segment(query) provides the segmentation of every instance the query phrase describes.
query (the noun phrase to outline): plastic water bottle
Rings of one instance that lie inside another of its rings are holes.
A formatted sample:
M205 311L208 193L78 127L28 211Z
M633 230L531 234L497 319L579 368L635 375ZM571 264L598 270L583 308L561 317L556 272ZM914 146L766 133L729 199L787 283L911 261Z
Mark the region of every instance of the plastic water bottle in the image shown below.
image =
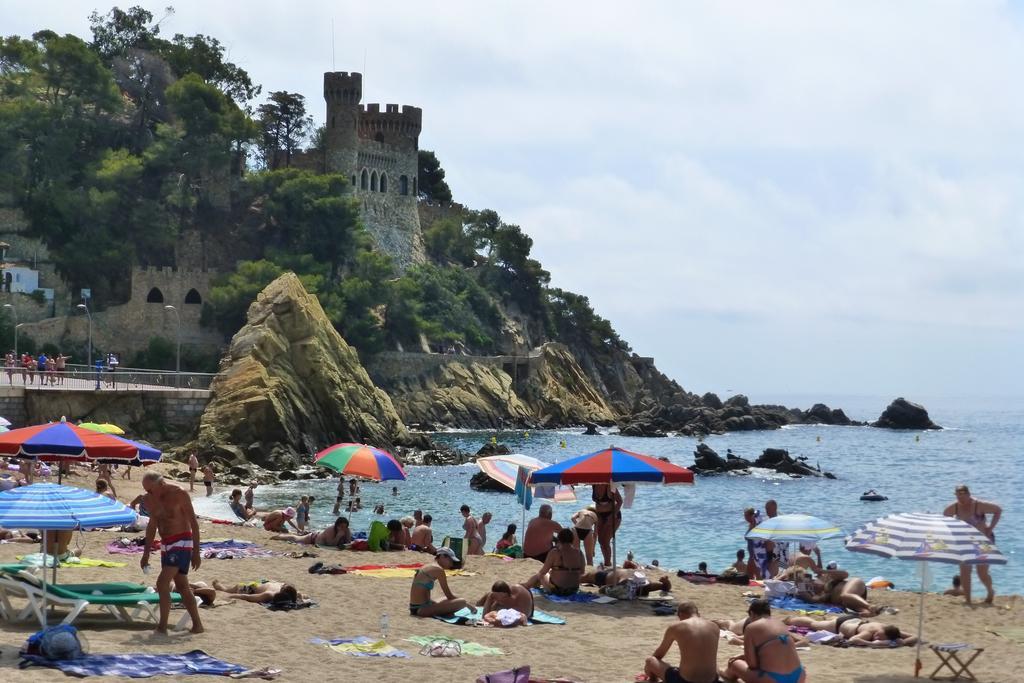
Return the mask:
M381 615L380 620L380 634L382 640L386 640L388 636L389 632L389 615L385 613Z

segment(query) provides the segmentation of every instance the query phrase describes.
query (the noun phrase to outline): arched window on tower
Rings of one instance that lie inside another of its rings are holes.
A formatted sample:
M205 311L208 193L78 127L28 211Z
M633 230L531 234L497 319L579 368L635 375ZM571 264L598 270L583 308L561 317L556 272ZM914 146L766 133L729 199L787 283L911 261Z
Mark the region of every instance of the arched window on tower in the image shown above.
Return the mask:
M387 176L385 172L382 172L380 179L380 192L386 193L388 188L387 185L388 181L387 180Z
M408 185L408 178L406 175L402 175L399 180L400 184L399 189L401 195L408 195L409 188Z
M378 176L376 171L372 171L370 178L370 191L378 191Z
M361 172L360 185L360 189L365 190L369 189L369 175L367 169L364 168Z
M164 303L164 298L161 290L154 286L149 292L146 299L147 303Z
M185 297L184 302L186 304L191 304L198 305L202 303L201 295L199 293L195 288L191 288L188 292Z

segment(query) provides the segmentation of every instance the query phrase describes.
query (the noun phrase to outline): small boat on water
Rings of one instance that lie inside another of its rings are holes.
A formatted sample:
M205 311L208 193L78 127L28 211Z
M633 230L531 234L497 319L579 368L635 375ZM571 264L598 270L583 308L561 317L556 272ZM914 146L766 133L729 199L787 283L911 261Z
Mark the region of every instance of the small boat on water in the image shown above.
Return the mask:
M888 500L888 497L877 493L873 488L863 493L860 497L860 501L883 501Z

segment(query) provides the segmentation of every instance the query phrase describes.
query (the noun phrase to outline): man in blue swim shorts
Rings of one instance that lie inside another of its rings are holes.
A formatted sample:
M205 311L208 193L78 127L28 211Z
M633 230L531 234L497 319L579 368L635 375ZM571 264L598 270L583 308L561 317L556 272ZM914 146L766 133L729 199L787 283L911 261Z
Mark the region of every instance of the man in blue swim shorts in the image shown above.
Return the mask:
M644 671L649 681L663 681L667 683L720 683L717 667L717 651L719 640L719 629L717 625L700 617L696 604L691 601L685 601L680 603L677 609L678 622L667 628L662 641L652 656L646 658ZM674 642L680 651L680 663L678 667L671 666L664 660Z
M140 564L144 572L148 572L150 550L157 531L161 533L161 570L156 582L156 588L160 598L158 632L166 633L171 603L171 585L179 593L192 621L192 633L200 633L204 631L199 615L195 597L189 585L188 576L189 568L198 569L201 563L200 546L200 532L188 492L165 482L162 475L148 472L143 478L142 485L146 492L143 501L150 513L150 522L147 527L144 549Z

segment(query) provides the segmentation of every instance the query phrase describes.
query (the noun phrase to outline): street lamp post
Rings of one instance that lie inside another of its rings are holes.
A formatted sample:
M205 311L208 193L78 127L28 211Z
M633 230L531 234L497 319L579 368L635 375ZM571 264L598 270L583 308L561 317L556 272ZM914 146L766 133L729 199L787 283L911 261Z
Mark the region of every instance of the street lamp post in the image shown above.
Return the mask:
M181 332L181 325L180 314L177 308L172 305L165 305L164 309L174 312L176 319L176 387L180 389L180 372Z
M2 305L3 307L11 310L14 322L14 353L16 360L18 357L18 329L19 327L16 307L13 304L7 303Z
M81 303L76 306L76 309L80 309L84 310L88 318L88 351L87 356L88 362L88 366L91 370L92 364L92 324L91 313L88 307L85 303Z

